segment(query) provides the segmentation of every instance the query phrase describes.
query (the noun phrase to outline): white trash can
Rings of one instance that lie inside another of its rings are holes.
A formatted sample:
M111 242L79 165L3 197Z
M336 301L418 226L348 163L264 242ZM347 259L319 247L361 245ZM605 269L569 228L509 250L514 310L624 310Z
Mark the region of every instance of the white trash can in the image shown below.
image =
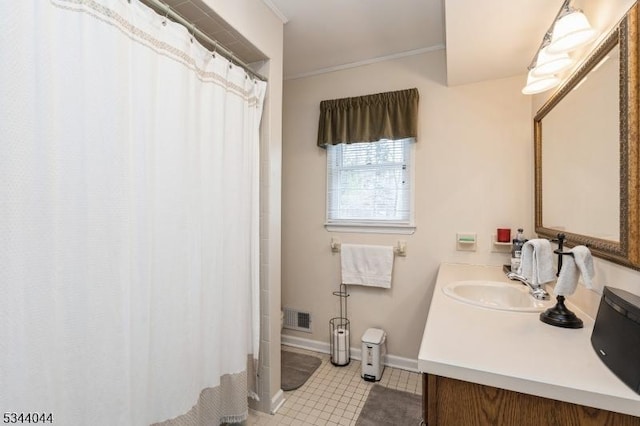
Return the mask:
M362 378L367 381L380 381L384 368L384 357L386 353L386 334L383 329L370 328L365 331L362 337Z

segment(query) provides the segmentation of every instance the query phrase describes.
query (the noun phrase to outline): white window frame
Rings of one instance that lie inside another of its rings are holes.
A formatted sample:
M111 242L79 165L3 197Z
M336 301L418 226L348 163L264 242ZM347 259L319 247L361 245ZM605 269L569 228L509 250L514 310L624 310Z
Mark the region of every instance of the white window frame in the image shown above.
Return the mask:
M415 174L414 170L415 158L415 139L409 138L405 148L405 158L408 168L408 178L410 183L409 206L409 219L406 221L384 220L365 220L329 219L329 199L332 186L330 170L332 166L330 163L330 155L327 151L326 202L325 200L326 216L325 228L329 231L334 232L378 233L401 234L413 234L416 228L415 223L414 200L415 202ZM327 150L332 149L327 146Z

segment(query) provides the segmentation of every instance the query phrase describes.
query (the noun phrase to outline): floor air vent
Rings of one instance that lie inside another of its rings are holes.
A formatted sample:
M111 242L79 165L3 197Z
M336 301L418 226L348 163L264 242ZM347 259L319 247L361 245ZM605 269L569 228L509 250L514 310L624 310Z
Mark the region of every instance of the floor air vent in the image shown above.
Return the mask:
M284 308L284 317L283 328L311 333L311 314L307 312L302 312L294 309L288 308Z

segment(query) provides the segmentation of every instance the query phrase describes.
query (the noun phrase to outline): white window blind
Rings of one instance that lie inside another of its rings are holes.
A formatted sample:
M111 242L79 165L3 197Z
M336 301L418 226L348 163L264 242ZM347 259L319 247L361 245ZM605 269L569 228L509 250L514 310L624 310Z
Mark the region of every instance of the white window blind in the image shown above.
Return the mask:
M327 207L327 224L344 223L377 224L381 223L410 224L412 218L411 211L412 198L411 165L411 143L413 138L397 140L383 140L376 142L331 145L327 146L328 184Z

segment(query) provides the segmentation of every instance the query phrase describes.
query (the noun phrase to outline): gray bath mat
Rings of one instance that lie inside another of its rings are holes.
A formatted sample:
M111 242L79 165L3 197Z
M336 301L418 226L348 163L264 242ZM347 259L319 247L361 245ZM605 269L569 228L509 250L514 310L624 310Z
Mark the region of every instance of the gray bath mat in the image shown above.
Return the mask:
M296 389L303 385L320 365L322 360L313 356L287 351L281 351L281 384L282 390L287 391Z
M422 419L422 396L389 388L375 384L371 390L356 423L356 426L378 426L419 425Z

